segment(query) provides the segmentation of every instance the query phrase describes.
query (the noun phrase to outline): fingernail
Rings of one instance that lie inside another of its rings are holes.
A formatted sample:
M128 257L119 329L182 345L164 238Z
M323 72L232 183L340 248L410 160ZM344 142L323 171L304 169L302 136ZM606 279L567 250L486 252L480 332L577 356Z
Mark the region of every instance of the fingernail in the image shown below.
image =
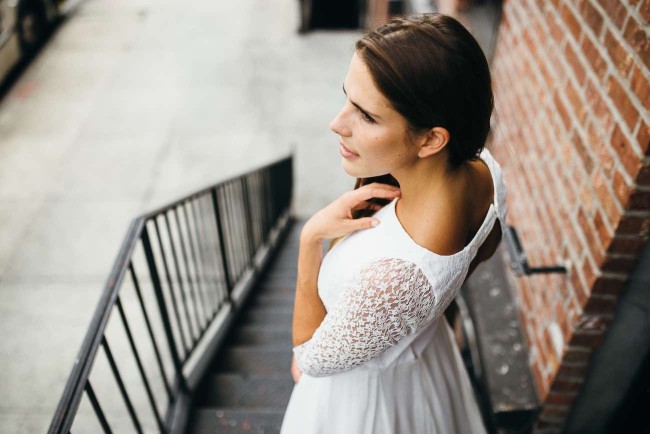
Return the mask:
M380 224L379 220L372 220L371 222L371 226L375 227Z

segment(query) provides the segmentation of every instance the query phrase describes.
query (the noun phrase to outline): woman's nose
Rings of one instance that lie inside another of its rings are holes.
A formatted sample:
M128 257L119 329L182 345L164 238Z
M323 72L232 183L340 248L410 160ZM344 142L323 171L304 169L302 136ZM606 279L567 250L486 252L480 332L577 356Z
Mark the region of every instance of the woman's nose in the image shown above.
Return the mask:
M344 110L341 110L330 123L329 128L334 132L342 136L350 136L350 130L346 122L344 115Z

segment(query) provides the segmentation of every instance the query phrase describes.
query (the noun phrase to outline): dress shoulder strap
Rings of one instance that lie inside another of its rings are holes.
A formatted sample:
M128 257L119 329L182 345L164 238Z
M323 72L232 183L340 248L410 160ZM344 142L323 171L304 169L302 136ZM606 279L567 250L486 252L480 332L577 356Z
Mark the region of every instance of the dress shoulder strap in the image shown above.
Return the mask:
M484 147L480 155L481 159L486 162L490 170L493 182L494 196L494 201L493 203L498 217L500 221L503 233L505 231L505 224L508 211L508 206L506 202L507 190L507 186L505 183L501 166L488 149Z

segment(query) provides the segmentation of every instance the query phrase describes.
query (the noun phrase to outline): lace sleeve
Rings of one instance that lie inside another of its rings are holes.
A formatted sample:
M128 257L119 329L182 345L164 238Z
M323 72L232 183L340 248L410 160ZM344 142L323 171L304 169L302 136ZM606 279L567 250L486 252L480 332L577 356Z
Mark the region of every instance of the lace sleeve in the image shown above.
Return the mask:
M382 353L405 337L414 334L427 320L433 308L434 302L433 291L428 279L416 265L410 262L394 258L384 258L365 265L353 283L345 289L334 308L326 316L314 333L311 339L293 348L299 367L303 373L316 377L332 375L346 371L363 364Z

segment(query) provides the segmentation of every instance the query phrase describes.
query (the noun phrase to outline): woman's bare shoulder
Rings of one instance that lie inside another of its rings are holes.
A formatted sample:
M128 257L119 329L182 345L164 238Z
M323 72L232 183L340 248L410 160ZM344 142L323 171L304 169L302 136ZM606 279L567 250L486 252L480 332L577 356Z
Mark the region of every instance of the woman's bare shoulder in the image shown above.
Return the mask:
M492 177L489 169L483 161L469 162L466 179L450 189L446 197L441 200L437 207L432 207L433 212L427 214L427 218L420 219L414 229L414 239L419 240L422 246L439 255L452 255L461 251L468 245L480 227L486 216L493 199Z

